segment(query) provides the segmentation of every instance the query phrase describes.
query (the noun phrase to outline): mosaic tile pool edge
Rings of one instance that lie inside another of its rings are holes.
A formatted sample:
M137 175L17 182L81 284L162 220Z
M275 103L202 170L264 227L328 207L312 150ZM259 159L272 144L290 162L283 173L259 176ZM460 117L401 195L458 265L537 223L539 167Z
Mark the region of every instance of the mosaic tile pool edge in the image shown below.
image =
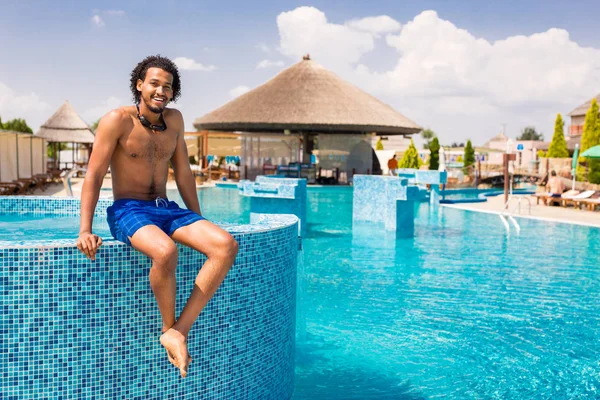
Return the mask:
M271 216L262 221L262 228L248 233L233 233L240 246L237 260L224 282L199 318L190 335L189 345L193 360L188 377L182 381L168 361L158 341L160 318L147 278L150 265L146 257L118 242L107 243L98 253L96 262L89 262L73 245L27 248L0 248L0 390L2 399L45 398L105 399L110 398L145 399L196 398L211 399L288 399L292 395L294 368L296 276L298 239L296 217ZM178 274L178 313L191 290L196 273L206 257L187 248L180 247Z

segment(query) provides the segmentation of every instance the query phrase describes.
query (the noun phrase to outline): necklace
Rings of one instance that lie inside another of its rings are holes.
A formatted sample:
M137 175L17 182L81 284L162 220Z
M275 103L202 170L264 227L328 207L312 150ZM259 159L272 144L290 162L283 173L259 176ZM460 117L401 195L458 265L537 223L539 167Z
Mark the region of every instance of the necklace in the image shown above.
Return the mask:
M138 119L139 119L141 124L146 127L154 131L156 131L161 132L166 130L167 128L166 122L165 122L161 111L160 116L161 124L153 124L140 113L139 105L136 104L137 114Z

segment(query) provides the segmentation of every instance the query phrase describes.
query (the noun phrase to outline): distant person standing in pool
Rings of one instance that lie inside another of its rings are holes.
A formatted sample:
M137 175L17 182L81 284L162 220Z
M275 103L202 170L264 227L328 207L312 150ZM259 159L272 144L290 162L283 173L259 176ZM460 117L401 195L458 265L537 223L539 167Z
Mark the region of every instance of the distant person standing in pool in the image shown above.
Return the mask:
M398 162L396 158L396 154L395 153L389 161L388 159L388 165L389 175L394 176L396 176L396 172L395 172L398 167Z
M114 237L148 256L152 261L150 272L150 283L162 317L162 334L159 341L166 349L169 359L185 378L190 359L187 347L187 338L192 325L224 279L237 256L238 244L230 234L202 217L184 138L184 123L182 115L178 110L165 107L180 96L180 80L177 66L166 57L150 56L141 61L131 73L131 89L135 105L122 107L110 112L102 118L96 131L94 145L82 190L80 230L77 247L93 261L102 240L92 232L92 221L103 179L110 164L114 202L107 210L107 217L111 232ZM208 258L196 277L193 290L179 318L175 317L177 252L176 241L205 254ZM171 162L179 192L187 208L183 209L165 197L169 164Z

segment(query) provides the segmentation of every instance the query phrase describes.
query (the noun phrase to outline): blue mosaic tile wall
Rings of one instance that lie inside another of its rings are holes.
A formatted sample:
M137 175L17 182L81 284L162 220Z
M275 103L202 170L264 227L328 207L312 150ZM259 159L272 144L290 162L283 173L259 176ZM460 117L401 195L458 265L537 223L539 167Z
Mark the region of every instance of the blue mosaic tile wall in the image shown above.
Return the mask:
M417 201L426 201L428 197L428 192L430 192L429 197L430 203L433 205L439 205L439 191L440 193L439 185L447 183L447 171L439 171L421 170L406 168L401 169L396 169L398 177L408 179L408 185L410 186L415 185L419 187L419 191L416 195ZM426 185L430 186L430 190L427 189Z
M80 208L80 200L76 198L40 196L0 196L0 214L14 214L18 213L41 214L46 214L70 216L78 216ZM106 208L112 204L112 200L108 199L99 199L97 205L94 216L106 216Z
M413 185L417 184L416 175L416 169L406 168L399 168L395 170L398 177L407 179L409 185Z
M443 171L417 170L416 173L416 180L418 184L423 184L438 185L447 183L447 171Z
M72 244L0 246L0 398L5 399L216 399L288 399L292 396L294 374L296 275L298 240L296 218L292 216L272 216L235 233L240 226L224 226L234 235L240 246L238 257L227 277L194 326L189 336L189 347L193 360L186 378L181 380L177 371L168 361L159 341L161 318L148 282L149 260L140 253L116 241L107 241L99 251L95 262L88 261ZM191 289L198 270L206 259L203 255L185 247L179 247L177 310L179 314ZM27 207L12 204L13 209L25 212ZM0 200L0 213L9 208ZM72 204L59 202L69 208Z
M354 175L353 204L353 221L364 221L380 223L384 224L387 230L396 230L396 199L406 199L407 180L389 176L361 175Z
M402 178L407 178L410 185L415 184L419 185L436 184L443 184L447 183L447 171L424 170L420 170L408 168L400 168L396 170L397 175Z
M281 178L265 176L258 176L255 182L247 181L240 182L238 186L242 195L251 197L251 219L253 215L270 214L287 214L296 215L300 220L300 228L299 232L300 236L305 237L307 229L307 188L306 179L288 178Z
M396 237L414 237L415 204L416 201L419 197L420 189L416 186L408 186L405 198L396 200L396 223L395 225Z
M389 176L354 175L353 202L353 223L370 222L382 224L387 231L395 231L398 237L409 237L414 235L414 213L415 201L419 199L421 191L417 186L407 186L408 180L406 179Z

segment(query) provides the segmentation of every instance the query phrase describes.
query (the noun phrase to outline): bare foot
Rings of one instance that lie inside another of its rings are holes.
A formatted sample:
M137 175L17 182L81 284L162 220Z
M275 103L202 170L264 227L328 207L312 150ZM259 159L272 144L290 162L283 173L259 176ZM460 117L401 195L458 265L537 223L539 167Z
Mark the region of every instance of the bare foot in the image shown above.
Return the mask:
M183 378L187 375L187 369L191 359L188 354L186 341L183 335L175 329L171 328L161 335L160 340L161 343L166 350L169 358L169 361L179 369L180 373Z
M167 353L168 359L171 364L178 368L178 366L173 356L169 351L170 350L165 349ZM163 334L170 329L168 328L163 326L161 329L161 334ZM188 354L188 363L189 365L192 361L192 359L189 353Z

